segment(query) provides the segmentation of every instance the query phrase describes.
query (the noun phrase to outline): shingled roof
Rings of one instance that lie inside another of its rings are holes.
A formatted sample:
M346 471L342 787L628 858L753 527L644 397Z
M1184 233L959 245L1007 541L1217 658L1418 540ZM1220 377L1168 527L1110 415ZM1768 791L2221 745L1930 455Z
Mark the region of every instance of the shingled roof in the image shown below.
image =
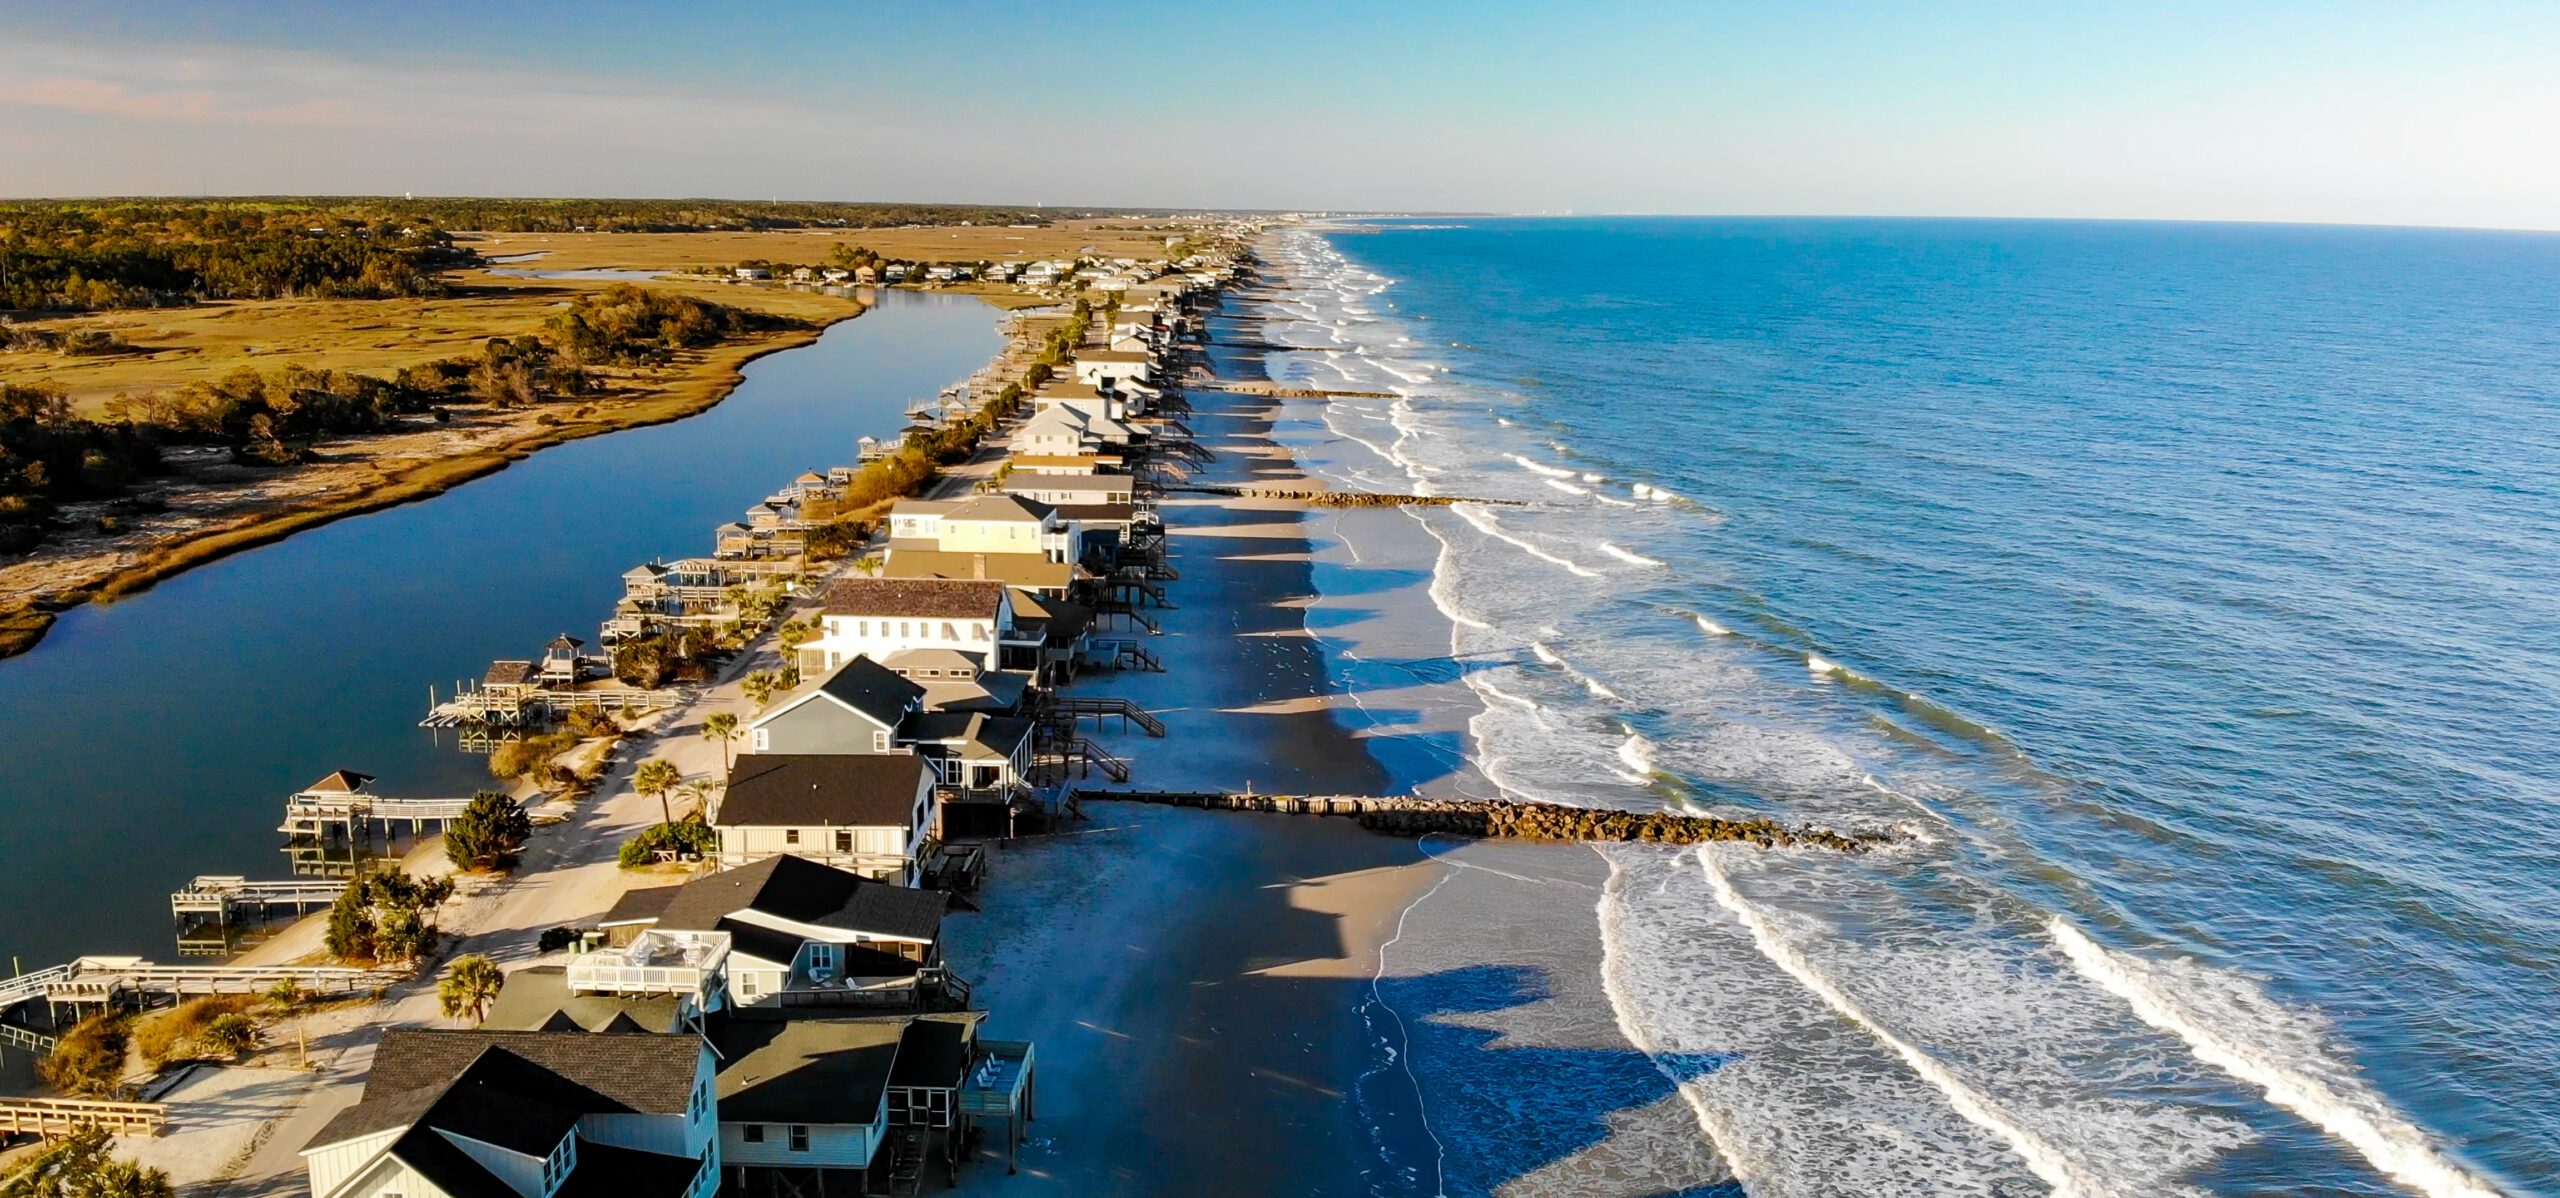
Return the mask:
M700 1043L687 1036L395 1029L383 1034L365 1090L366 1099L444 1085L460 1077L483 1053L496 1048L596 1094L605 1104L596 1113L682 1114L688 1107Z
M755 754L739 758L733 766L714 822L721 826L870 826L911 827L915 818L914 805L928 768L922 758L904 754Z
M960 580L856 578L839 581L830 588L824 600L824 613L833 616L902 616L943 619L994 619L999 613L1005 589L1001 583Z

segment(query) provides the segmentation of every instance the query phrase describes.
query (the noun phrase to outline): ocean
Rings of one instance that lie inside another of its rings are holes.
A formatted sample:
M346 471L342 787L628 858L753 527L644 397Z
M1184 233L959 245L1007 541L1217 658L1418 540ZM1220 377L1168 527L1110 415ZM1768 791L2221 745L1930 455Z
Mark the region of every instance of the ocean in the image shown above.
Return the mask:
M1336 486L1518 501L1407 511L1433 547L1414 567L1447 629L1446 678L1468 698L1455 786L1579 804L1749 814L1898 833L1897 848L1860 858L1718 847L1616 849L1592 917L1616 1022L1676 1085L1702 1139L1752 1195L2560 1194L2560 842L2546 832L2560 778L2560 236L2223 225L1845 220L1474 219L1296 228L1273 239L1269 339L1326 351L1269 355L1273 377L1299 387L1382 393L1311 404L1329 442L1308 460ZM1377 662L1336 661L1352 690Z

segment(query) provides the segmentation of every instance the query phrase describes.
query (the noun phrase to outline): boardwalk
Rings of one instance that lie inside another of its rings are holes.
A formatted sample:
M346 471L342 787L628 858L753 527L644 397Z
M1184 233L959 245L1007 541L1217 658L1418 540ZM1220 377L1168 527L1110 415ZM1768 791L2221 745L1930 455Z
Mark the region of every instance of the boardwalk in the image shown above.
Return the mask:
M282 906L291 906L298 912L307 906L331 904L346 888L346 881L305 879L277 881L252 881L240 876L199 876L171 896L172 915L182 918L207 916L226 922L235 911L251 907L263 912Z

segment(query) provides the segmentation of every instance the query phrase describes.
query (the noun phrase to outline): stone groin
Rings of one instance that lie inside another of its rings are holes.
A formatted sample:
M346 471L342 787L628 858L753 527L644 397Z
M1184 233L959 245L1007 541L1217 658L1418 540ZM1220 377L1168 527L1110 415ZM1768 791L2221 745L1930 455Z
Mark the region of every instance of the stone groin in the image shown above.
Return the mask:
M1208 380L1196 385L1235 393L1284 398L1363 398L1394 399L1399 397L1394 392L1288 387L1266 382L1243 380L1230 381Z
M1076 802L1125 801L1216 810L1351 817L1375 833L1416 837L1432 834L1558 842L1654 843L1683 845L1713 842L1742 842L1766 848L1813 848L1857 854L1885 845L1887 838L1872 834L1847 834L1816 827L1792 826L1766 819L1731 819L1675 813L1583 808L1548 803L1353 796L1309 796L1077 789Z
M1207 494L1238 498L1301 502L1316 507L1337 507L1447 506L1458 503L1471 503L1495 506L1523 506L1519 501L1461 496L1436 496L1222 485L1180 485L1161 488L1167 492Z

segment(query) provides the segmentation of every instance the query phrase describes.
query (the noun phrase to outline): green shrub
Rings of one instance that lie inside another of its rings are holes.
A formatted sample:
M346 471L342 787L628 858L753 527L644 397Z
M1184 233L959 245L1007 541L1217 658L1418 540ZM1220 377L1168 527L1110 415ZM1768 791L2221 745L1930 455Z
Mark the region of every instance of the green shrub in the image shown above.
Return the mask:
M701 857L717 850L717 833L697 816L689 816L678 822L653 825L624 842L618 852L618 861L622 868L635 868L653 863L659 851L673 851L681 857Z

